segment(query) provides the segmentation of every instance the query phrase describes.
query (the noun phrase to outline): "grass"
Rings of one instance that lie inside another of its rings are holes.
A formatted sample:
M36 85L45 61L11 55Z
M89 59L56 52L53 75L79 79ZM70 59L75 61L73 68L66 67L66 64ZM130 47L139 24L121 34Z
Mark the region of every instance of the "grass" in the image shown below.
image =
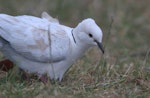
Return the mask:
M22 0L15 2L3 0L0 0L0 12L6 13L14 15L23 14L29 14L39 16L42 11L48 11L52 15L58 17L63 24L73 26L73 27L84 18L91 17L95 19L98 24L102 28L104 35L103 41L105 48L105 53L106 54L102 55L99 49L95 47L88 50L82 59L78 60L69 70L65 75L63 81L59 82L49 81L49 83L45 85L37 80L35 77L29 80L23 81L20 79L20 75L16 72L17 68L15 68L7 73L5 72L0 72L0 98L38 98L45 97L43 98L63 97L84 98L82 97L103 98L113 97L120 98L150 98L150 70L145 70L145 68L150 67L150 48L149 44L150 30L149 28L150 24L149 4L149 0L141 1L130 0L122 1L116 0L112 1L108 0L94 0L92 1L88 0L84 1L78 0L62 0L60 4L58 0L44 0L39 3L31 0L25 2ZM18 10L18 5L21 5ZM10 6L10 9L5 9ZM23 6L21 2L24 2Z

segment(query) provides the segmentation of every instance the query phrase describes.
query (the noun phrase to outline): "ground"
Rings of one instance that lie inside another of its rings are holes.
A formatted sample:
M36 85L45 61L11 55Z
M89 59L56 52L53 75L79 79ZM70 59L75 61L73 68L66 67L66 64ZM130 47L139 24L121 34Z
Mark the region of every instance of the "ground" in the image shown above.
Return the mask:
M9 14L13 15L17 15L28 14L38 16L43 12L41 11L46 11L53 16L58 18L62 24L74 27L83 19L90 17L95 19L96 23L100 26L102 30L104 35L103 40L103 44L105 48L105 54L103 55L97 47L91 48L87 51L85 55L72 66L65 75L62 82L52 81L50 80L46 85L39 81L34 77L29 80L23 81L17 71L17 66L7 72L0 71L0 98L8 98L6 97L14 98L42 98L40 97L49 98L54 97L85 98L89 97L94 98L115 98L150 98L150 33L150 1L148 0L141 1L133 0L123 0L125 1L115 0L112 1L108 0L56 0L43 0L35 2L34 0L30 0L26 1L22 0L19 1L15 0L10 1L4 0L0 0L0 12ZM1 52L1 59L5 58Z

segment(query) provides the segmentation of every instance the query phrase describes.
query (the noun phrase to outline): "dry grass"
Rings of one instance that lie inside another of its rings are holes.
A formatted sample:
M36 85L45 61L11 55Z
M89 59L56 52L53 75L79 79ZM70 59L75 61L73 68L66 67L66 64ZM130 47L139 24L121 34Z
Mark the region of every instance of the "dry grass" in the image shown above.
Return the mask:
M56 0L37 0L37 3L33 0L20 1L14 0L10 1L4 0L0 0L0 10L2 13L6 13L14 15L23 14L28 14L33 15L40 16L42 11L47 11L53 16L58 17L63 24L73 26L73 27L84 18L91 17L95 19L102 29L104 33L104 37L105 55L101 55L100 51L96 48L89 49L82 59L77 61L70 69L65 75L64 79L61 83L53 81L49 81L49 83L45 85L34 78L28 81L22 81L16 71L16 68L7 73L1 72L0 75L0 98L8 98L6 97L14 98L24 98L28 97L35 98L67 97L84 98L82 97L103 98L113 97L120 98L149 98L150 94L150 70L145 70L145 68L150 67L150 39L150 15L149 11L150 7L150 0L139 1L133 0L127 0L123 1L117 0L110 1L110 0ZM113 21L111 28L110 26L112 19Z

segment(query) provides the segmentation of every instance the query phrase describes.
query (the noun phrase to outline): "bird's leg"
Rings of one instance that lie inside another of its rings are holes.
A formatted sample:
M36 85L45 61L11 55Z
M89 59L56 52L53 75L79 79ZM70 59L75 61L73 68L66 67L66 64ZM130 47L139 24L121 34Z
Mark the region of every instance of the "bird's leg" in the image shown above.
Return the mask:
M21 78L22 80L26 80L30 77L28 75L23 69L19 68L19 73L21 74Z
M42 74L44 75L38 75L39 77L40 82L41 80L45 85L48 81L48 78L47 74Z
M8 72L8 71L14 67L13 61L12 63L9 59L5 59L1 61L0 62L0 70Z

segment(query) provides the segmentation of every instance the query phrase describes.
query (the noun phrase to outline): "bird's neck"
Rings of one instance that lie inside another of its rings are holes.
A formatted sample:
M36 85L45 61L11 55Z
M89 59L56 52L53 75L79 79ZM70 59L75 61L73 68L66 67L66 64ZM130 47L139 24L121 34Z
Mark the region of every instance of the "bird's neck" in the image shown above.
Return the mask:
M84 46L79 44L77 44L73 51L73 55L75 60L76 60L82 57L86 51L87 51L89 47L88 46Z

